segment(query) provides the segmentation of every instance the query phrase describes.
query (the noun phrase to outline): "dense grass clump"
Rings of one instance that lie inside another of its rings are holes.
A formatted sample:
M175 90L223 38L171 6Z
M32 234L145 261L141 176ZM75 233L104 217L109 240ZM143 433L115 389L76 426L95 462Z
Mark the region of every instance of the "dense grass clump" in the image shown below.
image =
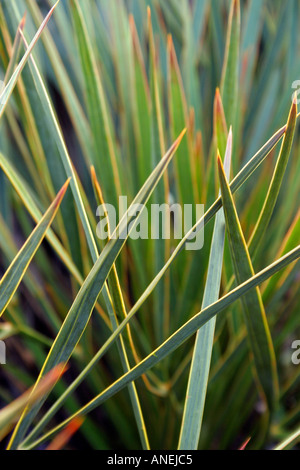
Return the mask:
M0 0L0 77L4 83L0 92L0 342L0 446L4 449L242 449L298 448L299 442L299 358L300 342L299 313L299 242L300 146L297 103L300 87L299 1L275 2L268 0L59 0ZM152 205L172 204L158 236L153 237ZM189 205L193 219L189 227L175 226L174 206L184 209ZM202 249L190 249L195 236L205 236ZM124 217L119 217L119 196L128 198ZM135 204L146 205L148 212L137 210ZM132 236L146 227L143 238ZM100 227L106 230L107 238L99 237ZM114 220L111 207L118 209ZM195 209L204 206L203 215Z

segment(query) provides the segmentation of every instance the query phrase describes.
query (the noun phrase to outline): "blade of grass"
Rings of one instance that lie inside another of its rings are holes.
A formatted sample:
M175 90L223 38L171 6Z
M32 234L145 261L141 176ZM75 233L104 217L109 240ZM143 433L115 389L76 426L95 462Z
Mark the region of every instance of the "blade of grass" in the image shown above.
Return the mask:
M117 265L113 264L108 280L115 310L111 309L109 312L111 323L114 331L118 326L118 318L126 318L127 314L116 266ZM139 399L135 384L134 382L129 385L129 392L135 417L142 444L144 450L148 450L150 449L148 437ZM111 237L111 232L108 214L106 209L100 184L97 178L94 167L92 167L91 172L92 180L95 192L99 203L105 207L105 217L107 218L108 232L109 240ZM121 335L117 342L117 345L124 372L128 372L130 368L130 364L127 355L124 341ZM128 332L131 338L130 330L128 324ZM133 345L131 345L131 346L133 350Z
M59 431L73 419L78 416L84 415L90 412L102 403L117 393L133 380L135 380L178 348L199 329L216 315L224 310L230 305L250 290L256 287L295 260L300 258L300 244L292 251L252 277L216 302L200 312L187 322L159 347L150 354L129 372L123 376L73 415L36 441L27 445L23 444L21 448L28 449L33 448L47 440ZM119 326L118 331L114 332L109 339L101 349L101 354L97 358L98 360L102 356L125 326L127 322L123 321ZM95 362L93 358L90 364Z
M42 23L36 34L30 44L19 64L8 83L3 90L0 96L0 119L3 114L8 101L12 93L18 79L22 71L25 66L32 51L53 13L60 0L58 0L54 6L52 7ZM19 34L22 35L22 33L19 28Z
M91 131L85 114L82 108L81 104L64 63L62 58L58 51L56 43L50 32L46 30L41 39L43 43L59 85L61 94L62 94L75 130L78 137L85 160L89 165L91 164L89 157L89 153L91 146ZM39 24L41 20L41 14L38 5L34 2L29 2L28 7L35 23ZM57 17L59 18L62 13L63 15L63 8L57 11ZM76 45L72 36L70 36L72 46L76 49ZM66 31L65 24L64 25L64 32Z
M133 50L130 29L128 19L128 13L126 7L125 2L121 0L117 0L110 4L109 8L111 12L111 30L112 52L114 59L114 70L116 77L116 82L118 93L118 98L120 101L118 116L120 120L121 126L120 138L123 151L121 156L125 159L126 164L122 171L126 174L126 182L131 194L135 195L140 187L138 183L138 168L136 162L136 156L138 151L136 137L135 121L136 111L136 100L134 82Z
M36 63L32 55L30 57L30 65L38 94L46 114L49 120L49 124L55 142L56 142L62 164L67 175L71 176L71 187L73 195L79 214L80 219L82 224L89 249L93 262L95 263L98 257L98 251L89 221L87 211L84 205L80 190L81 186L79 181L76 176L75 171L71 160L58 122L56 118L54 109L42 78ZM111 304L111 298L109 294L107 285L105 282L103 293L104 300L108 309L112 308ZM27 49L27 42L23 34L21 33L22 38ZM85 194L83 194L84 199L87 200Z
M14 425L17 421L25 406L31 407L41 396L48 391L63 373L65 368L62 365L58 365L49 372L40 383L33 394L31 390L26 392L21 396L8 405L4 408L0 410L0 442L10 432Z
M170 131L172 139L178 133L178 129L188 125L188 112L184 89L175 50L171 36L169 34L168 39L167 53L168 63L168 101L169 109ZM177 190L180 197L180 201L184 204L196 200L196 185L193 176L193 170L192 166L193 156L193 151L191 137L191 130L188 127L187 138L179 153L176 163L176 179L178 187Z
M300 239L300 209L299 209L280 247L277 253L277 256L281 256L288 252L291 247ZM263 298L265 302L268 302L273 292L277 290L278 292L278 289L282 283L283 275L279 273L271 279L266 284L263 288L262 293L263 291ZM285 277L290 271L291 266L287 271L284 276Z
M21 47L22 42L20 32L20 30L23 31L25 24L26 18L26 14L25 14L19 24L19 26L13 43L11 55L8 66L6 70L4 81L4 85L8 83L14 71L19 55Z
M216 140L218 150L219 148L221 159L225 154L226 149L228 134L228 130L225 116L224 111L223 103L221 97L218 87L216 90L214 104L214 137Z
M39 182L35 186L42 196L43 202L48 201L53 199L55 195L55 191L52 184L47 164L47 160L42 143L42 139L38 130L38 124L35 119L37 111L35 105L27 91L30 86L28 82L28 69L25 68L16 83L15 96L14 96L19 112L18 119L23 126L25 136L23 137L20 128L18 134L21 134L21 140L19 135L14 136L19 146L22 145L22 139L27 138L27 143L31 153L29 156L31 171L38 175L34 179L35 182L38 177ZM12 46L7 22L2 21L1 26L4 43L9 55ZM14 114L9 107L6 113L7 118L11 123L10 115ZM9 14L16 4L11 2L8 5ZM13 25L11 29L18 24L19 17L13 20ZM0 19L4 18L5 16L0 5ZM21 39L20 29L18 33ZM43 185L40 184L43 179Z
M222 73L221 88L221 92L225 115L228 126L235 126L235 122L237 102L238 84L239 62L240 19L240 0L232 0L228 27L227 40L225 52L224 64Z
M28 211L37 224L41 219L42 215L33 198L27 185L8 160L4 155L0 153L0 166L16 191ZM70 272L81 285L83 280L81 275L66 251L53 231L49 229L46 234L47 239Z
M38 95L47 117L50 129L57 147L62 164L67 175L72 178L71 183L71 189L83 228L91 256L94 263L95 263L98 257L98 251L89 221L87 211L84 205L80 190L82 187L77 177L65 143L58 121L57 121L54 109L44 83L36 63L32 55L30 55L30 66ZM103 293L104 300L108 309L112 309L111 302L111 298L109 294L107 285L105 282ZM20 32L26 48L28 48L27 42L22 32ZM84 199L87 200L86 196L83 194Z
M62 184L65 179L63 166L60 158L55 140L52 136L51 127L47 122L52 118L45 113L41 102L38 95L32 92L35 88L35 84L30 67L25 67L20 78L17 83L17 87L16 100L22 120L21 121L26 131L26 136L31 143L31 147L37 169L39 169L40 177L45 183L43 193L48 192L52 199L51 193L55 193ZM71 192L66 195L59 216L56 221L56 225L60 228L59 233L64 245L71 253L74 262L80 271L82 271L82 263L79 239L78 234L77 218L75 212L75 204ZM23 6L18 2L13 1L6 4L5 9L10 25L10 30L14 31L17 26L20 15L18 8ZM19 31L22 38L24 33ZM40 44L40 51L42 47Z
M70 185L83 227L91 254L94 262L98 258L98 253L94 238L91 229L86 211L84 207L77 180L67 148L63 138L61 130L56 118L55 113L42 78L36 63L32 55L30 55L30 60L29 64L31 68L38 94L46 114L49 118L48 122L51 127L51 131L58 148L59 154L67 176L72 178ZM24 36L21 31L22 38L28 51L28 45Z
M35 222L38 224L42 218L42 214L35 202L26 183L4 156L0 152L0 167L4 172L14 188L29 213ZM46 238L65 266L81 286L83 284L84 280L81 274L78 270L70 256L52 229L53 228L49 228L46 233ZM107 325L109 321L99 305L98 303L96 308Z
M282 144L280 152L272 178L265 201L258 220L252 234L248 245L251 258L257 253L257 250L265 232L268 226L276 204L290 156L292 147L296 124L297 112L297 101L295 96L290 112L287 124L287 129Z
M86 98L93 139L93 162L99 176L100 174L100 181L106 203L112 204L116 206L117 198L121 193L120 180L114 146L114 140L111 131L112 127L110 122L102 83L99 69L93 51L92 45L89 40L87 29L80 5L77 0L72 0L70 3L79 49L86 85Z
M200 435L210 367L214 336L216 319L214 318L200 329L197 333L186 395L178 448L188 450L197 449ZM221 281L225 235L225 222L223 210L220 210L216 215L214 231L211 246L211 250L202 306L203 309L218 300ZM232 132L230 128L224 162L228 178L230 174L232 147Z
M17 289L32 259L40 245L59 208L70 181L68 180L62 188L53 202L45 214L12 262L2 278L0 284L0 316L1 316Z
M299 441L300 443L300 429L299 429L296 431L284 441L273 450L288 450L286 449L291 447L290 446L297 444Z
M39 424L41 428L47 421L48 417L55 413L56 407L58 408L68 396L88 374L90 369L94 366L110 345L110 342L114 340L130 320L134 316L141 306L149 296L158 282L167 270L175 258L183 248L186 241L192 232L200 226L209 222L222 206L221 198L218 198L206 213L204 217L200 219L190 232L189 231L179 244L165 265L153 280L128 314L126 318L98 352L93 359L82 372L78 378L78 382L74 382L69 388L52 407L49 414L45 420L42 419ZM248 178L269 154L274 147L285 133L286 127L284 127L278 131L271 138L242 169L231 183L231 191L235 192Z
M134 316L141 306L149 296L174 260L183 249L186 242L197 229L202 228L212 219L222 206L221 196L219 197L205 214L183 238L177 246L168 260L138 300L127 316L127 322ZM275 133L271 138L257 153L243 168L233 180L230 186L232 193L236 192L255 170L269 154L280 139L285 134L286 127L284 127Z
M147 11L148 17L149 50L150 72L150 93L152 105L150 116L151 146L151 159L152 167L158 164L159 160L164 152L165 146L161 93L161 88L159 78L158 56L155 44L150 8L148 7ZM169 280L167 276L158 286L154 296L154 309L155 313L154 322L154 328L157 341L161 342L164 334L164 325L168 324L169 320L168 314L169 310L169 294L168 290ZM169 241L159 237L153 244L154 272L162 268L166 259L166 254L169 250ZM163 180L158 186L153 196L153 203L159 205L168 200L169 188L168 174L166 173ZM176 157L178 158L180 153L180 148ZM186 126L184 124L181 129ZM148 284L145 283L144 288ZM161 314L165 311L165 315ZM185 145L185 138L183 144Z
M136 106L137 110L136 123L136 132L137 146L139 158L137 163L139 167L139 180L141 183L146 180L147 176L151 173L152 168L151 163L151 104L150 89L143 55L134 19L132 15L130 15L129 20L131 31L134 59L135 78Z
M205 263L209 255L209 246L207 250L205 243L203 249L194 253L189 270L184 276L184 288L182 289L181 300L178 310L178 324L182 324L183 321L189 318L196 300L199 298L199 288L204 282L204 271L199 274L199 265ZM227 144L228 132L221 98L218 88L215 93L214 108L214 130L208 165L210 169L207 172L209 180L214 179L213 188L218 188L217 168L215 156L218 150L222 158L224 158ZM200 201L206 200L206 204L208 204L210 200L209 194L211 190L207 190ZM209 239L211 239L212 233L206 231L205 236ZM214 190L212 196L212 201L214 201L217 194ZM203 172L203 168L205 168L206 163L202 162L201 172ZM211 186L209 182L207 186Z
M271 218L275 207L282 184L291 151L296 126L297 114L297 106L296 99L294 99L292 105L286 127L286 132L282 144L276 165L264 204L254 229L247 244L248 246L249 254L251 259L256 256L258 250ZM235 280L233 275L228 283L228 288L229 290ZM275 279L271 279L270 283L274 283Z
M80 339L84 331L89 320L98 297L115 261L126 241L130 232L139 218L140 212L137 213L136 205L145 204L148 200L176 151L185 132L184 130L157 166L148 179L121 220L118 226L113 233L111 239L104 249L87 277L70 309L46 359L36 383L37 385L45 373L55 365L62 361L67 362ZM9 444L9 448L16 448L19 444L40 407L47 397L43 397L37 405L31 409L29 413L25 410L14 432Z
M250 347L253 354L257 377L259 384L259 389L266 401L270 410L273 410L278 394L278 381L275 354L271 336L259 288L255 288L242 297L242 302ZM240 224L233 199L224 170L222 162L219 157L218 166L223 204L227 230L234 269L237 281L240 285L255 274L253 268L246 242Z
M80 375L77 382L73 383L66 392L53 406L49 415L50 416L55 413L55 408L60 406L68 396L88 374L90 369L95 365L102 355L110 345L110 341L114 340L130 320L134 316L141 306L149 296L158 282L167 270L175 258L183 248L186 241L192 232L200 226L209 222L222 206L221 198L218 198L206 213L204 217L200 219L190 232L189 231L179 244L165 265L153 280L128 314L126 318L98 352L93 359L87 366ZM234 192L238 190L241 186L269 154L274 147L285 133L286 127L283 127L273 135L270 139L257 153L243 168L234 179L231 184L231 191ZM43 418L40 422L40 428L44 425Z
M24 284L34 298L38 299L44 310L47 319L47 323L57 332L60 328L61 322L57 313L53 306L49 300L46 294L37 283L33 275L30 271L27 271L27 275L23 279ZM0 213L0 223L1 227L0 236L0 243L2 254L7 260L9 264L14 258L17 254L19 250L17 245L11 235L11 232ZM22 321L18 321L18 327L21 327ZM46 236L47 239L47 233Z

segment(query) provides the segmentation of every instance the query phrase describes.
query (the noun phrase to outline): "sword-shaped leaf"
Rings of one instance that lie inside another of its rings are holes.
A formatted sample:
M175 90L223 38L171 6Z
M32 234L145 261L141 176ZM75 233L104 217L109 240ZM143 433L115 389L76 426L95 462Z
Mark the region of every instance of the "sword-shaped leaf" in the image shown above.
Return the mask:
M216 319L214 318L204 325L197 333L190 372L186 396L179 443L179 449L183 449L188 450L197 449L200 434L210 367L214 336ZM219 297L223 260L225 233L225 222L223 210L220 210L216 216L207 276L202 305L202 309L215 302ZM230 174L232 147L232 132L230 128L224 162L228 178Z
M39 376L36 382L36 386L47 372L56 365L62 362L67 362L79 341L88 323L98 297L117 257L125 243L131 231L135 225L141 213L137 207L146 204L158 183L176 151L185 132L185 129L171 147L151 174L112 234L111 238L101 253L81 288L72 305L45 361ZM29 411L25 410L16 427L8 448L16 448L19 444L35 416L38 411L47 397L45 396Z
M21 282L32 259L40 245L59 208L61 202L69 184L69 179L62 188L49 208L21 249L12 262L0 281L0 316L2 315Z
M224 63L222 75L221 91L225 114L227 124L234 126L235 124L235 120L237 104L238 81L239 63L240 30L240 0L232 0L228 28Z
M32 394L30 390L24 393L24 394L2 409L0 411L0 442L10 432L14 425L17 421L25 406L31 407L37 399L38 400L45 393L49 390L62 374L65 369L63 365L57 365L53 370L48 372L47 377L46 375Z
M251 351L253 355L256 373L260 390L268 405L270 410L273 408L277 398L278 390L276 362L274 349L270 332L261 296L259 288L258 287L248 292L241 298ZM227 230L232 260L237 281L240 284L254 276L254 271L245 239L241 227L233 199L223 166L222 162L219 157L218 162L219 176Z
M63 422L36 441L29 444L23 447L25 449L33 448L49 439L58 432L77 416L82 416L87 414L120 391L130 383L138 378L148 370L152 368L166 357L177 349L199 329L216 315L224 310L234 302L282 269L294 261L300 258L300 245L293 250L260 272L249 279L213 304L202 310L186 323L171 336L167 340L127 373L125 374L105 390L93 399L87 404ZM127 322L123 321L118 329L112 336L116 337L125 326ZM102 356L110 345L106 343L101 349ZM108 341L111 345L112 340Z
M8 83L2 91L0 95L0 119L3 114L8 101L12 93L18 79L22 71L25 66L32 51L48 22L51 17L54 10L59 2L59 0L57 2L51 9L45 18L33 39L16 69L12 75ZM20 28L18 33L22 35Z
M90 362L85 368L74 382L70 385L66 391L40 421L37 427L31 432L34 438L36 435L36 431L42 429L45 424L56 411L64 402L70 394L74 391L90 372L95 365L114 342L123 329L131 319L137 312L141 306L150 295L156 286L176 257L184 247L186 241L192 232L196 230L202 224L206 225L218 211L222 206L221 196L219 197L206 213L204 217L200 219L194 227L185 236L178 245L173 253L165 265L159 272L129 312L126 318L112 334ZM243 168L234 179L230 185L232 193L237 191L240 187L270 153L273 148L284 134L286 130L286 126L276 132L270 139ZM27 442L28 436L24 442Z
M287 129L284 137L279 155L265 202L254 230L248 245L250 254L251 256L255 255L260 242L268 226L274 210L288 163L292 147L296 124L297 114L297 101L295 96L290 112L287 124Z

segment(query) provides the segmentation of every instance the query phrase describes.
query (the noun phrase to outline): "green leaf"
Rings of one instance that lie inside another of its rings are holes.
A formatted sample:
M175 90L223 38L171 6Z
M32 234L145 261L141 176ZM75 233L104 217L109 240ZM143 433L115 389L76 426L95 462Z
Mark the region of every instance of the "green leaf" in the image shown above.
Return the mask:
M162 95L159 77L159 70L157 60L157 51L155 45L150 8L148 9L149 54L150 66L150 91L152 106L150 114L151 147L151 158L152 168L157 165L165 148L165 144L162 107ZM167 287L168 283L168 279L164 279L157 287L154 297L154 323L155 333L157 341L161 342L164 336L164 326L166 322L168 306L166 307L169 301ZM154 260L154 272L161 269L164 265L169 246L169 241L160 237L153 242L154 246L154 252L153 256ZM161 205L168 200L169 183L167 174L165 174L164 180L158 185L153 196L153 203ZM186 145L186 138L178 150L176 161L178 159L181 151L181 147ZM185 122L180 129L185 127ZM161 313L166 311L165 316ZM147 283L145 283L144 288L146 287Z
M115 310L112 308L109 309L109 315L113 330L115 330L118 326L118 318L126 318L127 314L124 300L115 263L113 265L108 278L113 303ZM129 386L129 392L135 417L137 424L138 431L140 434L141 442L144 450L149 450L149 443L145 424L137 391L135 384L131 383ZM128 372L130 368L125 346L122 336L117 341L117 345L124 372ZM92 167L91 170L92 181L96 198L99 205L105 205L103 198L102 190L96 175L94 167ZM107 211L105 209L105 217L107 218L108 232L109 239L111 237L111 233L109 219Z
M157 166L148 179L119 223L112 235L111 239L107 244L87 277L70 309L45 361L42 369L36 383L37 386L42 377L53 367L61 362L67 362L79 341L87 325L98 297L110 272L115 261L126 241L131 231L139 218L140 212L136 209L135 205L143 205L147 202L177 149L185 132L184 130ZM25 410L16 428L9 444L9 448L16 448L20 443L22 439L33 419L46 397L44 397L29 413Z
M198 227L209 222L222 206L221 197L209 208L204 217L200 219L190 232L188 232L179 244L167 262L138 300L129 312L126 318L112 334L75 381L72 383L68 389L53 406L49 414L50 418L55 411L86 377L90 371L106 351L121 332L126 325L137 312L156 286L175 258L183 248L185 243L188 238ZM244 167L235 178L231 184L231 190L236 191L267 156L274 147L285 132L285 126L276 133L271 138ZM42 419L39 424L39 429L47 422L48 416Z
M117 196L121 194L120 181L114 145L115 139L110 132L112 127L110 122L100 73L89 37L79 0L71 0L71 7L80 57L84 74L87 106L92 133L93 149L93 153L92 160L100 179L101 188L102 188L105 202L116 206L117 202Z
M275 207L282 184L292 147L296 125L297 113L297 103L295 98L292 105L287 124L287 129L282 144L280 152L272 178L264 204L248 245L250 256L253 257L256 253L264 234L267 229Z
M35 202L26 183L16 170L3 154L0 153L0 167L4 172L14 188L21 199L24 205L36 223L40 222L42 215ZM74 263L51 228L46 233L47 239L66 267L79 283L80 284L84 283L82 277Z
M73 415L38 440L23 448L28 449L33 448L47 440L56 433L77 416L87 414L128 385L131 381L135 380L170 354L177 349L199 329L216 315L221 312L252 289L256 287L289 264L295 260L300 258L300 245L283 257L252 277L216 302L203 310L196 315L179 329L160 346L156 349L126 374L121 377L114 383ZM123 321L120 325L118 329L105 344L101 349L101 356L96 358L99 359L105 352L125 326L128 321ZM92 363L95 364L94 358Z
M205 214L183 238L177 246L168 260L146 289L132 308L128 314L128 320L130 320L136 313L155 288L170 266L175 259L184 248L186 242L196 230L201 230L212 219L222 206L222 201L220 196L206 212ZM284 127L276 132L271 138L242 169L233 180L230 185L232 193L236 192L249 177L269 154L274 147L285 133L286 127Z
M277 255L280 257L287 253L291 248L293 246L297 243L300 238L300 209L299 209L278 251ZM263 290L263 296L265 303L270 299L272 292L279 291L279 280L282 285L282 278L288 275L293 266L291 265L286 271L285 273L279 273L269 280Z
M80 101L65 65L63 59L59 53L57 48L58 46L50 31L46 30L41 38L50 61L66 106L68 110L82 149L85 160L90 166L90 162L88 156L91 145L91 131L85 114L82 108ZM38 5L34 2L30 2L26 6L28 7L36 24L40 24L41 20L41 14ZM56 20L63 24L63 32L67 32L67 23L63 7L59 8L56 13ZM73 48L71 53L75 60L77 59L76 53L76 43L71 35L70 40L72 49ZM80 69L79 68L76 61L75 72Z
M94 238L92 233L87 214L82 199L79 188L79 182L78 182L65 144L63 138L60 128L55 116L54 110L35 61L31 55L31 62L30 64L37 91L45 111L49 117L49 124L54 140L57 144L57 146L66 174L71 175L72 177L71 187L73 194L85 232L86 237L94 263L98 257L98 253ZM142 429L141 436L143 439L144 437L143 444L146 448L148 445L147 437L145 437L145 426L140 411L140 407L134 386L130 386L130 390L131 396L134 401L134 408L136 417L139 419L138 426L139 430ZM113 307L111 304L111 298L106 284L104 284L103 296L108 310L113 312ZM28 47L24 36L22 35L26 47ZM126 365L127 361L125 357L123 357L124 361L123 364Z
M21 396L5 407L0 410L0 441L2 441L7 435L11 430L25 407L26 406L30 408L35 402L47 392L51 389L58 379L62 374L64 370L64 366L58 365L51 371L47 374L33 393L32 394L30 390Z
M53 13L56 7L60 0L58 0L54 6L52 7L42 23L19 64L8 83L3 90L0 95L0 119L4 112L6 106L15 86L18 79L22 71L25 66L32 51L42 33ZM23 34L19 28L19 34Z
M291 448L291 446L295 446L299 441L300 443L300 429L296 429L298 430L296 431L292 434L279 445L273 450L287 450Z
M26 16L25 14L19 24L18 30L15 37L12 49L12 53L9 62L8 67L7 67L4 80L4 85L6 82L7 84L10 79L14 71L19 55L22 42L20 31L23 31L25 24ZM1 92L4 90L0 90Z
M215 95L214 106L214 133L217 145L217 147L219 150L222 159L225 153L227 142L228 130L224 112L223 103L221 98L219 89L217 88Z
M56 143L63 166L67 177L72 178L70 186L79 214L81 222L83 226L90 252L95 263L98 253L88 218L87 212L84 206L79 187L79 183L71 160L58 122L56 116L54 109L42 78L36 63L32 55L30 57L30 65L38 94L47 117L47 122L50 128L51 135ZM24 35L20 32L25 45L28 51L28 45Z
M259 383L259 388L271 411L273 409L278 397L278 383L275 354L271 336L259 288L258 287L250 291L241 299L243 307L249 342L255 365L257 378ZM231 253L236 278L239 285L255 275L245 239L241 227L231 192L227 180L220 157L218 163L219 174L226 225Z
M191 140L191 131L188 127L188 111L182 80L174 46L171 35L168 38L168 71L169 75L168 80L168 95L169 115L171 136L173 139L184 126L188 128L187 137L187 138L178 153L178 157L176 160L176 180L178 187L177 189L181 203L185 204L196 200L196 195L195 186L193 178L193 169L192 165L193 159L193 150Z
M31 261L42 241L57 212L69 184L69 179L62 188L53 202L41 220L16 256L0 281L0 316L1 316L17 289Z
M197 333L187 389L178 449L187 450L197 449L200 435L210 367L214 336L216 319L214 318L205 324ZM225 235L225 222L223 210L220 210L216 215L214 231L211 246L211 250L202 306L203 309L216 301L219 297L222 271L224 247ZM230 174L232 147L232 132L230 128L224 162L228 178Z
M228 26L227 39L221 85L221 92L225 114L226 120L228 126L235 126L235 122L237 105L238 81L239 67L240 28L240 0L232 0L232 1Z

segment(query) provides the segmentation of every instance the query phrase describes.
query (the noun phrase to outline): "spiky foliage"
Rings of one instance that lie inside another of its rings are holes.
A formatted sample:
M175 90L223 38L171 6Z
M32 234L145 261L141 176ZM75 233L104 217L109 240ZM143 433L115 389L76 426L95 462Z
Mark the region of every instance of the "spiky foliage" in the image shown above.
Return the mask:
M296 97L291 104L293 87L300 76L298 1L181 0L62 0L56 4L51 0L2 0L0 4L0 64L4 83L0 97L0 220L1 226L0 339L5 341L7 361L0 369L0 431L3 447L29 449L52 448L143 449L238 449L250 438L247 448L295 447L299 438L299 403L299 367L291 362L293 340L299 339L299 197L300 177ZM205 204L205 213L182 238L134 240L127 235L140 221L129 207L127 220L123 218L115 231L110 219L108 240L104 243L96 235L96 207L102 203L117 205L119 196L128 196L128 204L164 203ZM195 252L183 249L196 228L205 232L204 248ZM17 397L32 385L30 396ZM61 363L70 365L63 377Z

